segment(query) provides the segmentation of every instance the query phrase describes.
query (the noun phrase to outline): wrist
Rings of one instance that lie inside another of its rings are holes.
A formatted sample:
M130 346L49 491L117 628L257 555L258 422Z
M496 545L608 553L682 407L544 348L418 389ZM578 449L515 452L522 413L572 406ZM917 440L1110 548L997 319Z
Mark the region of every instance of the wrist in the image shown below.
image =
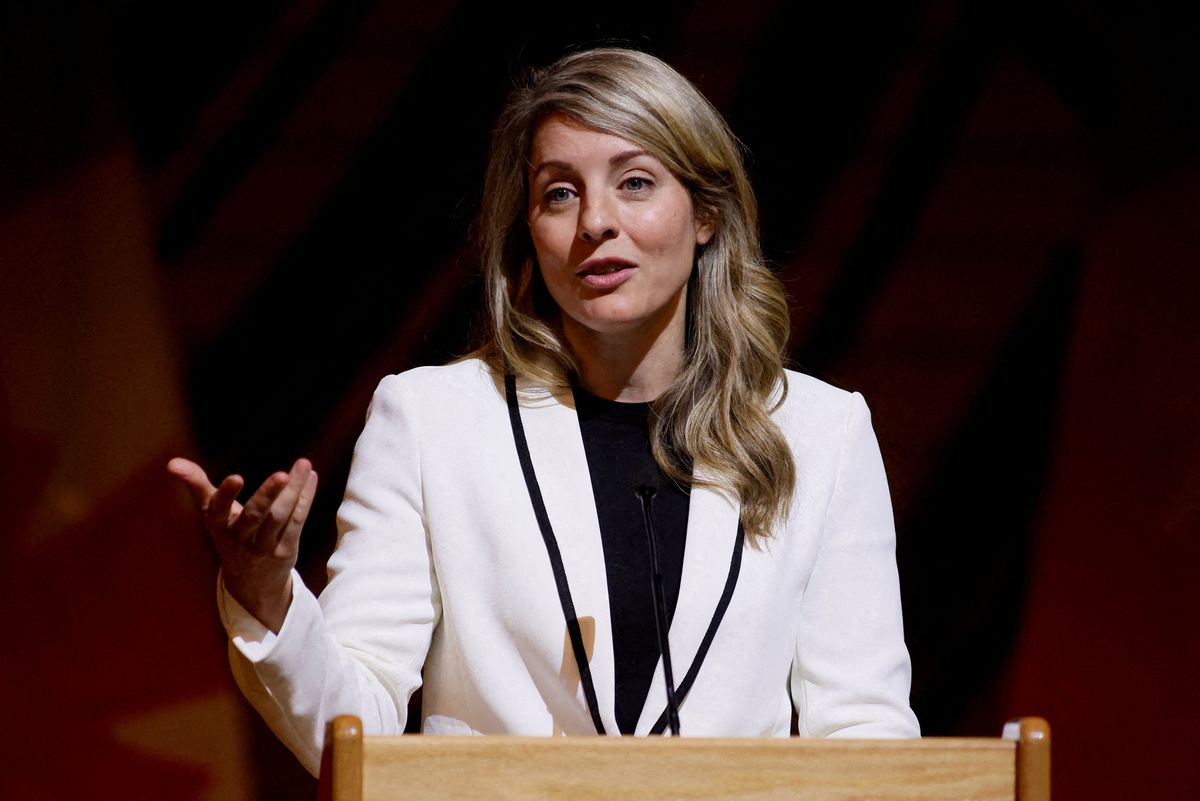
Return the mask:
M244 582L237 576L224 573L222 578L226 592L251 615L265 627L274 633L278 634L286 617L293 595L292 580L290 570L281 581L271 583L265 587L261 581L250 583Z

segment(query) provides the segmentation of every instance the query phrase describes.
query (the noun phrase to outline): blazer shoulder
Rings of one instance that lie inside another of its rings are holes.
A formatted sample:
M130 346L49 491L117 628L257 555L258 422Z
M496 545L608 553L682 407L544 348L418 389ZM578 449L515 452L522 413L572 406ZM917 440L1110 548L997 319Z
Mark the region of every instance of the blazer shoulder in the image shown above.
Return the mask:
M448 397L473 397L482 392L495 392L497 387L502 387L502 377L495 375L489 366L481 360L472 358L443 365L416 367L403 372L386 376L381 380L375 392L376 400L395 401L405 396L420 405L439 402Z
M804 373L786 368L784 374L788 385L789 401L793 395L809 400L820 400L825 402L845 404L855 393L844 389Z
M792 370L785 370L786 390L786 397L776 413L786 419L792 419L799 415L808 421L844 419L855 405L866 405L859 393L846 390L806 374Z

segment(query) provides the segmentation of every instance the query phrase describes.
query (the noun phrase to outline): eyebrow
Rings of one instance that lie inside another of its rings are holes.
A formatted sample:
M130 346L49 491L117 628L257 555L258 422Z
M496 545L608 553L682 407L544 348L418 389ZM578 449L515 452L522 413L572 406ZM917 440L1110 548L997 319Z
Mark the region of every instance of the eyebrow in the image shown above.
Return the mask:
M631 149L614 154L609 160L609 166L619 166L640 156L648 155L643 149ZM547 168L554 168L565 171L570 171L574 169L573 165L566 162L555 160L548 160L537 164L531 172L535 176Z

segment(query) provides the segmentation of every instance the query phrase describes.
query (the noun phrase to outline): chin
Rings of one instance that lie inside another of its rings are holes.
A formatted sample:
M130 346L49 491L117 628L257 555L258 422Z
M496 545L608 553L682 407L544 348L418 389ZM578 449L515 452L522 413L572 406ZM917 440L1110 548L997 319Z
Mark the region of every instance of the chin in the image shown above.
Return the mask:
M598 333L621 333L636 330L646 324L652 316L639 311L623 308L602 308L600 309L586 309L575 315L571 315L573 320L581 326Z
M589 319L575 320L582 327L597 334L620 334L635 331L646 321L642 320L612 319L605 318L601 319Z
M677 298L659 299L613 293L602 297L579 299L568 306L561 307L563 315L581 327L596 333L616 335L651 331L660 332L670 327L677 316L681 325L683 319Z

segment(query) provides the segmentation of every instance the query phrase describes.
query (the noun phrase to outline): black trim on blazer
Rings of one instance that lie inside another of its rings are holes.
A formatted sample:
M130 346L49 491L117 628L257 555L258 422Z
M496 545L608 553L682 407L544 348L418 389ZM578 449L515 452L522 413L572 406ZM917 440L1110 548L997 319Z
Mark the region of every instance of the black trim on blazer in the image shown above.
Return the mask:
M506 397L511 424L522 470L538 524L549 556L581 681L588 706L597 734L606 734L600 714L587 656L559 548L548 515L533 466L520 414L515 385L515 376L510 373L505 376Z
M732 556L730 569L724 589L709 626L702 640L692 664L683 680L676 689L676 701L678 707L682 707L709 649L730 602L739 576L745 535L743 526L740 520ZM663 734L668 724L669 708L665 708L649 733L657 735Z
M559 548L548 515L533 466L519 409L515 376L510 373L505 375L505 389L509 415L519 459L536 518L544 540L550 560L589 711L598 734L606 734L600 715L589 664ZM729 571L722 595L692 663L676 692L678 704L682 706L697 676L731 600L739 576L745 537L743 525L739 520ZM661 735L667 726L668 712L665 708L649 733Z

